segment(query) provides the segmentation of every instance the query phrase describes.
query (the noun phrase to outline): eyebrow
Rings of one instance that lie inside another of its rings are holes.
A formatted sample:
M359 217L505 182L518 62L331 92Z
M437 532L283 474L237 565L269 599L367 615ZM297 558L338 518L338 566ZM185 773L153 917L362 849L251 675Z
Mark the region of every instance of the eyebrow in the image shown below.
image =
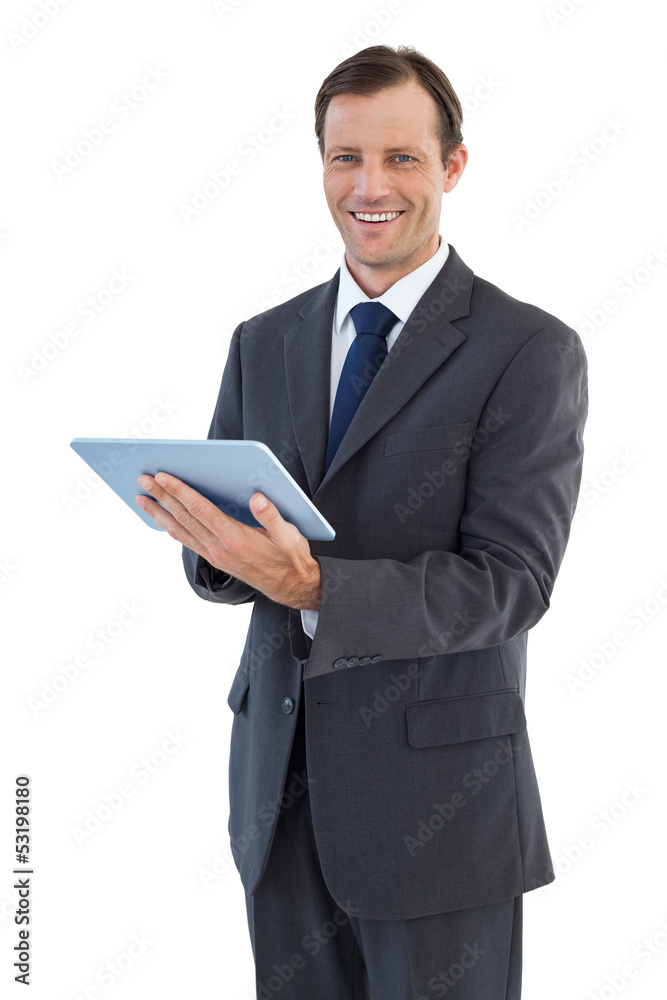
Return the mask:
M392 147L385 149L383 153L400 153L407 154L414 153L422 158L426 158L426 153L421 148L409 145ZM357 153L361 151L356 147L344 146L334 146L329 151L330 155L338 154Z

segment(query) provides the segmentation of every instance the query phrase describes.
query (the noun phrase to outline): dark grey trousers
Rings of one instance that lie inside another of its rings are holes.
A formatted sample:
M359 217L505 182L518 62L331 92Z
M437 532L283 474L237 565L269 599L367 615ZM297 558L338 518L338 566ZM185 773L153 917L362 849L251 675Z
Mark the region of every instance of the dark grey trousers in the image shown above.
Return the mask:
M482 906L405 920L377 920L354 917L333 900L323 879L314 837L308 792L304 729L304 700L302 696L281 811L266 869L255 894L246 897L248 921L256 969L257 1000L434 1000L443 996L452 1000L521 1000L522 896Z

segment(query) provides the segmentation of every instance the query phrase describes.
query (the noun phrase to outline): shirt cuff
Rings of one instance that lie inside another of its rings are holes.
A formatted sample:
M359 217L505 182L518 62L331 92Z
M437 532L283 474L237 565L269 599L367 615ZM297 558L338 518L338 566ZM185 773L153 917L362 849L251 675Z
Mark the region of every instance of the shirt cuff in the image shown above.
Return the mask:
M318 610L306 609L301 609L300 613L303 629L310 638L313 639L316 631L319 614Z

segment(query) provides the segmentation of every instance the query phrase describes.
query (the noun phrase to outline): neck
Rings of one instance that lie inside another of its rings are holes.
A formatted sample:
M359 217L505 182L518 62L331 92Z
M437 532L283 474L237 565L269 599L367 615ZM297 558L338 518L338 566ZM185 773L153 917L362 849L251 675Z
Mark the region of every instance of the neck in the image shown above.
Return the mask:
M441 240L438 234L434 234L433 240L423 247L414 256L399 262L394 265L381 265L375 266L364 264L352 257L346 248L345 259L348 270L363 292L371 298L378 298L400 279L428 261L439 249Z

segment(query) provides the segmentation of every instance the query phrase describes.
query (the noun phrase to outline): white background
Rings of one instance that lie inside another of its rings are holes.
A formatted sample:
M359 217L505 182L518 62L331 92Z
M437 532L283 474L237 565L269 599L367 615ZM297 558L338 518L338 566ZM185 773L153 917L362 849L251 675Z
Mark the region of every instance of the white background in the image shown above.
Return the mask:
M3 620L0 816L0 975L6 995L25 995L13 979L13 785L15 774L30 774L33 793L32 997L54 1000L83 996L253 998L254 974L241 881L229 860L227 830L228 693L252 610L198 601L182 573L180 546L135 519L105 487L83 488L88 468L68 446L72 436L118 436L137 426L145 436L203 438L208 430L232 331L239 321L332 276L343 250L325 203L311 111L320 82L346 55L370 43L412 44L443 66L465 106L464 137L471 156L461 184L444 199L441 232L473 270L518 298L539 304L581 332L590 364L590 409L581 500L550 610L529 637L528 721L558 881L525 897L524 997L529 1000L655 999L667 980L667 916L664 856L664 627L667 580L664 520L664 257L667 235L662 199L665 157L662 37L649 0L566 0L560 20L550 15L560 3L418 0L384 3L240 0L230 3L140 0L48 1L5 0L2 6L0 276L5 361L1 375L5 512L0 527L0 604ZM181 208L232 158L243 169L187 223ZM82 843L75 830L128 780L133 794ZM86 643L93 632L113 626L124 602L136 604L136 618L98 655ZM57 164L106 116L114 129L58 178ZM294 117L250 161L240 147L270 123L276 108ZM44 702L61 669L86 650L91 664ZM151 69L153 86L129 113L117 110ZM113 269L126 274L127 286L104 304ZM126 953L134 934L151 944L127 968ZM96 976L109 961L126 968L108 987ZM79 310L88 295L103 307L90 323ZM159 750L170 732L181 733L182 745L168 756ZM132 776L152 754L154 772L146 782ZM574 179L558 196L555 179L566 168ZM325 261L313 266L317 241L330 242ZM618 123L614 141L600 140L608 118ZM572 680L593 659L588 679L573 689ZM517 223L540 194L532 222ZM217 857L220 874L203 884Z

